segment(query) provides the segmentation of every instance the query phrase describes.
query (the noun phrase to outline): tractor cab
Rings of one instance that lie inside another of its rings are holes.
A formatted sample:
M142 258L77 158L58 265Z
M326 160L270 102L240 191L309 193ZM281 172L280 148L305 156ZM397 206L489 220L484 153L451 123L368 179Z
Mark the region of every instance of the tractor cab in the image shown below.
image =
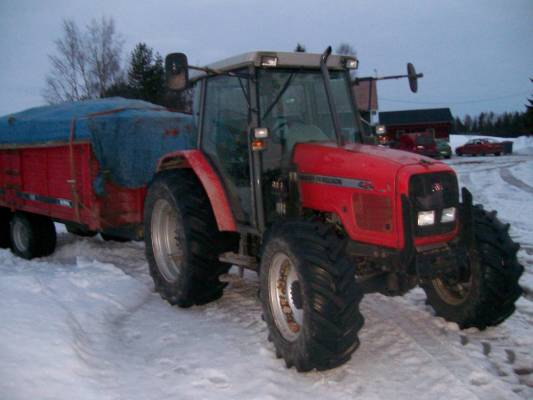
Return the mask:
M208 157L223 180L237 223L262 231L274 216L275 198L270 194L273 182L290 171L294 147L300 143L325 143L340 144L361 143L361 124L351 90L349 71L357 66L357 61L354 57L320 54L272 52L253 52L230 58L203 68L195 68L189 79L193 93L193 113L197 118L199 147ZM172 68L172 60L167 59L167 71Z

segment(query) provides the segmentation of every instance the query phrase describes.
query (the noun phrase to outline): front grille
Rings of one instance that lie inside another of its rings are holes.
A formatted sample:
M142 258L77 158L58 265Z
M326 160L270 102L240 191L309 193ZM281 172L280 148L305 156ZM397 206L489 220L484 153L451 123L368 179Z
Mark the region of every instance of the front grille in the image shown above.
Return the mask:
M435 173L414 175L410 178L409 187L409 199L414 208L413 219L413 223L415 236L427 236L446 233L454 230L457 222L441 223L442 210L451 207L456 207L456 220L458 213L459 195L457 179L454 173L448 172L439 172ZM421 227L417 226L417 215L419 211L429 211L433 209L436 213L434 225Z
M359 228L371 231L391 233L393 220L392 203L390 197L381 195L366 193L355 193L353 199L356 223Z

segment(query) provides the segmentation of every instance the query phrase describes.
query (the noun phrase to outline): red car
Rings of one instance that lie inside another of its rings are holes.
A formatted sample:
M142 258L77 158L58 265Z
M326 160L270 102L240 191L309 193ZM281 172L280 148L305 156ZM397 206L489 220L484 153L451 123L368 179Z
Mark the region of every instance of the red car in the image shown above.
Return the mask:
M472 139L462 146L457 147L455 151L458 156L467 155L474 155L472 156L480 155L484 156L487 154L493 154L499 156L504 152L504 148L503 144L493 139L481 139Z
M396 149L413 152L422 155L434 158L438 156L438 152L436 142L431 134L427 134L423 132L424 133L414 133L402 134L397 141L393 143L391 147Z

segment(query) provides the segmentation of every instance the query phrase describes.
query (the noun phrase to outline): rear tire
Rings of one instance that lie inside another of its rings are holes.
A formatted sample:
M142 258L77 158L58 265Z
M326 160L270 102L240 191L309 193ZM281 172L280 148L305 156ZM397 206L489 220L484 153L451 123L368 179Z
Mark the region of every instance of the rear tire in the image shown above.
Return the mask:
M505 225L498 220L495 212L488 213L479 204L473 208L473 218L475 239L474 250L468 257L465 265L468 272L462 281L442 278L436 279L427 284L423 285L429 303L434 309L437 315L454 322L458 323L461 328L476 327L480 329L499 324L514 312L516 300L521 296L522 290L518 283L524 268L518 263L516 255L519 245L513 242L508 233L509 225Z
M0 207L0 248L10 248L10 222L12 215L9 209Z
M283 223L273 228L265 243L261 259L260 282L260 295L262 303L263 315L269 330L269 340L273 341L277 356L284 358L287 368L294 366L300 372L314 369L323 370L336 367L348 361L359 345L358 333L365 321L359 311L359 304L363 295L355 279L355 268L345 251L346 239L339 237L331 227L320 223L294 221Z
M17 212L12 218L10 224L10 239L12 252L21 258L28 259L50 255L54 252L56 244L56 230L53 222L49 217L38 215Z
M189 307L195 304L204 304L222 297L224 285L218 277L229 270L230 265L221 263L218 259L218 255L227 249L222 248L223 238L218 230L209 200L201 184L191 170L174 170L159 174L151 184L145 202L144 218L146 253L150 268L150 273L154 281L156 291L171 304L183 307Z

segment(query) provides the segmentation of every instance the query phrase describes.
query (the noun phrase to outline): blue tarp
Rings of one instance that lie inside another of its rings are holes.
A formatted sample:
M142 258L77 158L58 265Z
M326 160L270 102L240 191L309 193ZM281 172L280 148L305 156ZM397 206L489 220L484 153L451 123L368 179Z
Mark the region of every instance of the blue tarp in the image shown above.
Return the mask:
M119 185L131 188L144 186L152 177L156 167L157 160L167 152L195 148L195 128L192 116L170 111L165 108L145 101L120 98L104 99L65 103L59 105L34 108L0 118L0 147L10 147L10 145L33 145L53 142L68 143L70 139L72 119L76 119L74 141L87 140L91 142L95 155L101 166L101 172L95 183L98 192L101 192L103 179L109 179Z

